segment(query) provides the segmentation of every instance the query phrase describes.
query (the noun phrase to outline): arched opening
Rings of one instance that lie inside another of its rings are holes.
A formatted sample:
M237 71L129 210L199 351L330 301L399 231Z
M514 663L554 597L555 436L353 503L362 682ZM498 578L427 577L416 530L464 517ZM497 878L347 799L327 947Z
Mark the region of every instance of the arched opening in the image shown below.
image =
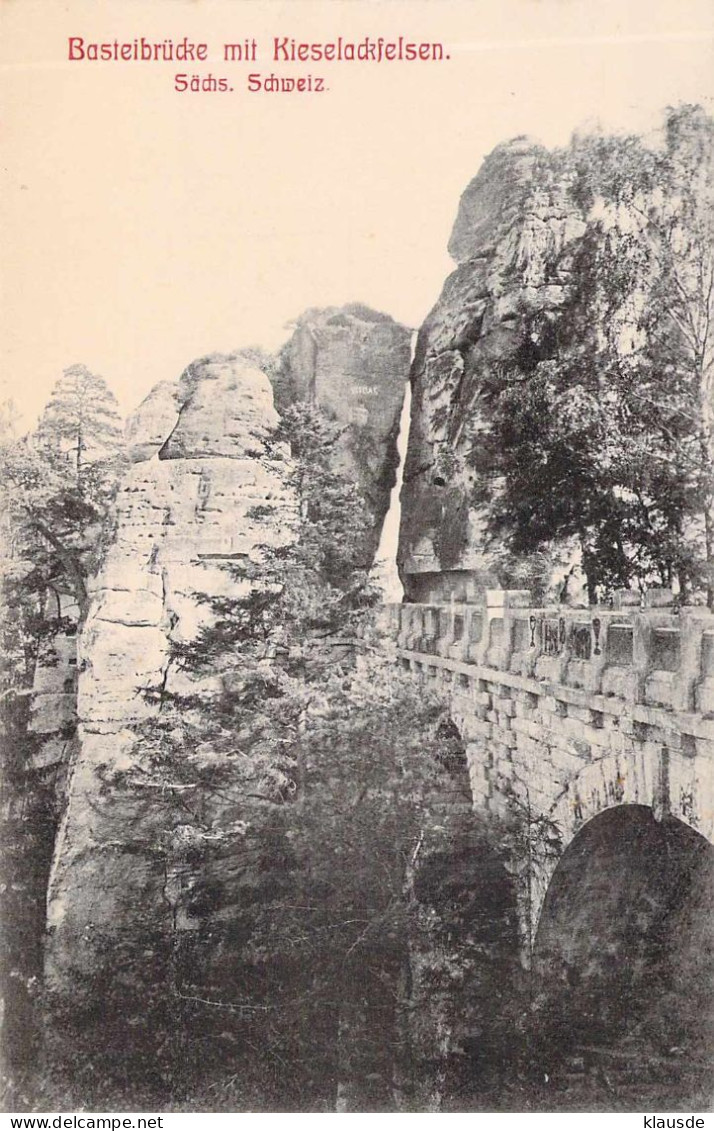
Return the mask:
M533 1000L534 1022L544 1069L560 1085L578 1089L578 1076L642 1107L647 1099L690 1105L708 1092L714 1046L714 847L693 829L672 817L657 821L648 806L630 805L609 809L587 823L569 844L552 877L537 930L533 959Z

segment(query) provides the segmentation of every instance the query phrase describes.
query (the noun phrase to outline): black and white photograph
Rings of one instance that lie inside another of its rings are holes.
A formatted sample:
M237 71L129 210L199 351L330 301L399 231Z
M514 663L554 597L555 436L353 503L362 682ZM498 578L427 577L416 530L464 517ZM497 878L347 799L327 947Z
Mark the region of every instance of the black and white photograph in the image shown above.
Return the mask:
M0 0L0 800L0 1072L6 1128L191 1128L224 1115L455 1115L537 1121L538 1113L629 1116L618 1128L709 1128L714 1098L714 8L708 0Z

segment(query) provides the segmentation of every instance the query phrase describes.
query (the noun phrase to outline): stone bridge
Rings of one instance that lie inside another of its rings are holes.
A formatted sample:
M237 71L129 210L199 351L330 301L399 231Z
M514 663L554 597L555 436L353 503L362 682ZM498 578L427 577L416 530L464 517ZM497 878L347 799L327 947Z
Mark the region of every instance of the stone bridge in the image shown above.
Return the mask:
M597 818L623 807L639 807L628 812L679 830L710 854L705 841L714 842L714 618L706 608L683 608L676 614L669 591L652 590L641 610L639 594L620 592L611 606L584 609L532 608L528 591L488 591L483 604L405 604L388 606L384 611L386 633L396 642L399 664L447 694L465 746L474 807L501 815L514 806L526 817L528 846L516 866L523 882L517 884L524 962L530 962L546 899L558 865L567 858L569 845ZM607 853L617 848L624 854L620 873L636 866L621 826L604 823L599 838ZM601 870L611 867L601 850ZM643 845L641 827L634 838Z

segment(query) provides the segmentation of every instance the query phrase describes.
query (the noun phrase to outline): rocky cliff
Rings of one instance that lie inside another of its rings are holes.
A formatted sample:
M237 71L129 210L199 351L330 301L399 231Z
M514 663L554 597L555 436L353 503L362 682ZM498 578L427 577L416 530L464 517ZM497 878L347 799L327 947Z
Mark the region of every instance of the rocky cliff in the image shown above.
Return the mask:
M111 924L128 926L144 900L144 911L159 901L166 878L157 874L155 855L148 838L141 849L141 804L124 797L123 806L106 782L123 769L130 769L137 756L133 726L156 710L147 692L176 687L178 676L169 661L170 643L191 638L208 615L203 598L223 593L236 586L224 564L254 558L262 545L275 545L289 538L293 504L287 484L288 452L266 448L266 438L278 420L266 374L239 356L209 358L189 368L175 390L153 392L130 426L134 455L144 454L127 473L118 495L116 536L100 574L90 582L90 607L79 642L78 751L71 773L67 808L58 838L48 904L50 972L61 972L69 963L81 969L91 963L94 930ZM167 419L166 406L175 395L181 406L159 451L157 425Z
M228 567L256 561L264 548L289 541L295 505L289 482L291 462L287 447L268 441L278 421L277 408L303 399L315 402L346 426L336 461L361 484L374 518L373 542L364 549L369 561L376 547L397 463L396 436L408 369L411 333L387 318L359 307L307 313L277 362L251 350L192 362L178 381L158 384L128 421L126 432L130 465L117 494L115 535L100 574L89 581L89 607L75 653L72 639L72 671L78 670L77 709L78 733L71 746L66 809L57 840L48 903L50 980L61 985L70 970L92 970L100 937L166 912L175 880L165 876L156 842L165 832L142 800L115 787L122 775L134 773L141 760L135 727L156 713L156 693L186 690L186 680L170 659L173 646L192 640L210 615L207 599L237 593L242 584ZM58 709L72 710L64 663L37 687L36 729L56 730Z
M372 560L376 551L398 465L397 437L410 361L412 331L389 317L357 304L344 307L307 311L298 320L293 335L282 351L274 380L277 406L304 400L313 401L344 426L338 457L339 466L358 483L373 517L371 542L365 548L366 561Z
M498 582L484 544L482 515L472 501L475 478L466 456L478 433L484 372L513 357L522 344L526 317L535 313L551 317L568 298L573 254L587 227L584 212L573 191L576 173L567 153L552 153L525 137L496 147L462 195L448 250L458 265L446 281L441 295L420 331L412 372L411 426L403 489L399 557L401 574L408 596L418 600L455 592L459 597Z

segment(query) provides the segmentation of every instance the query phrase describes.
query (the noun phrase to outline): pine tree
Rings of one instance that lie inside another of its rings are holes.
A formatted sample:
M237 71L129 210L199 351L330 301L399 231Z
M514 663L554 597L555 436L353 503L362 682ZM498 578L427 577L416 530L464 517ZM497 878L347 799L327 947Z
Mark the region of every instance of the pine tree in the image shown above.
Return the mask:
M84 366L73 366L59 379L40 418L36 432L20 439L8 437L0 447L0 471L11 555L17 566L10 569L10 578L17 574L16 582L42 603L47 592L72 595L82 617L87 601L86 579L98 566L111 523L112 505L122 465L120 420L115 398L102 379L90 373Z
M121 422L114 396L103 378L90 372L85 365L74 365L66 369L56 384L39 420L37 434L39 441L55 454L64 454L72 463L79 479L86 465L116 453L121 443Z

